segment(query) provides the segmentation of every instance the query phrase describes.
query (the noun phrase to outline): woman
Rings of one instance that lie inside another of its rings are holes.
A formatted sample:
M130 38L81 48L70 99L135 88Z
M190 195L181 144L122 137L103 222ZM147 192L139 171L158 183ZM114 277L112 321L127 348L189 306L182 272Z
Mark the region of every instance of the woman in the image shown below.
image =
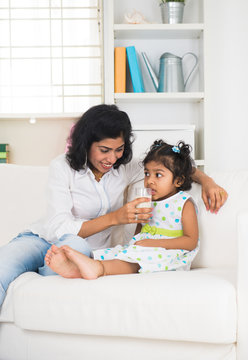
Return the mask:
M67 245L89 256L92 250L109 247L110 243L111 226L122 224L148 222L151 209L138 208L138 221L136 205L146 200L142 198L128 203L123 206L123 193L127 186L143 178L143 170L137 162L131 161L132 155L132 130L130 121L127 114L121 111L114 105L99 105L89 109L76 124L71 139L71 145L67 155L61 155L51 162L49 174L48 191L48 207L46 219L30 226L29 230L20 234L8 244L0 248L0 306L4 299L6 291L11 281L21 274L28 271L38 271L43 275L55 274L48 266L43 266L45 254L53 242L58 246ZM193 180L202 184L203 199L207 209L217 212L224 203L227 197L225 190L221 188L209 177L196 169Z

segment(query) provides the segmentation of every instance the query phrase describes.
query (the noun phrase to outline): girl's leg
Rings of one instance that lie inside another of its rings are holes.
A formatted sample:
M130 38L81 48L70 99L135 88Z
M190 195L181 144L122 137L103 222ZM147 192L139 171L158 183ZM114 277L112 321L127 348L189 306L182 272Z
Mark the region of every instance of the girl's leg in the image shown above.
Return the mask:
M76 235L70 234L65 234L55 243L56 247L60 248L64 245L68 245L73 249L74 249L83 254L84 254L89 257L91 254L91 249L88 244L86 240ZM39 274L44 275L42 276L57 275L59 274L65 277L77 277L75 276L65 276L61 274L55 270L55 267L46 264L46 263L42 263L43 266L39 268ZM61 253L57 258L57 263L63 263L62 259L60 259L62 255Z
M99 261L100 260L94 260L78 252L67 246L63 246L62 250L63 249L68 259L75 264L76 264L81 274L82 278L90 280L91 279L95 279L101 276L110 275L126 274L137 273L140 267L137 263L131 263L116 259Z
M0 307L4 299L7 289L10 283L21 274L25 272L32 271L37 271L39 267L43 264L45 255L47 251L50 246L50 244L43 239L36 235L30 232L25 232L20 234L10 242L4 246L0 247Z

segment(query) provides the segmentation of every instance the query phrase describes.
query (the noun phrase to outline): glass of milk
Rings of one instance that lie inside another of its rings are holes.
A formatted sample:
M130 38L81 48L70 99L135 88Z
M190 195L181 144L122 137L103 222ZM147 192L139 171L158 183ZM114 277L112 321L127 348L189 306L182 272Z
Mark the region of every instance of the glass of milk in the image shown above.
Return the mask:
M143 202L137 205L136 207L139 208L149 208L151 207L152 193L150 188L146 188L140 187L135 189L135 198L139 198L144 197L148 198L151 201L147 202Z

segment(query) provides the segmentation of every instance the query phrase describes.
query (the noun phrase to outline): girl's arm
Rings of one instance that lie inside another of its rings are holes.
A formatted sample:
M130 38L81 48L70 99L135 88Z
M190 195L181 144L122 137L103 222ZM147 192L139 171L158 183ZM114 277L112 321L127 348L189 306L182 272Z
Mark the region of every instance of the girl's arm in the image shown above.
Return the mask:
M221 187L215 183L213 179L199 170L200 169L195 169L195 170L192 176L192 180L197 183L201 184L202 188L202 198L205 205L207 211L209 210L213 213L217 213L219 210L224 204L227 199L228 195L226 191Z
M147 239L136 241L135 245L147 247L160 247L168 249L183 249L191 251L197 246L198 238L198 225L196 213L195 208L192 202L189 199L185 204L183 210L182 216L183 236L175 238L169 239Z

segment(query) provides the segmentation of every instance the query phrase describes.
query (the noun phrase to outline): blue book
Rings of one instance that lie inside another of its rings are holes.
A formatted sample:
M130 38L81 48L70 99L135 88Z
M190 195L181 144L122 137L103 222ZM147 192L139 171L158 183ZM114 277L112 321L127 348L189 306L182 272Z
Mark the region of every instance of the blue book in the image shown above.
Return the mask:
M126 48L128 62L130 71L133 88L133 91L137 93L142 92L144 92L144 87L143 80L140 67L138 61L136 52L134 46L130 46Z

